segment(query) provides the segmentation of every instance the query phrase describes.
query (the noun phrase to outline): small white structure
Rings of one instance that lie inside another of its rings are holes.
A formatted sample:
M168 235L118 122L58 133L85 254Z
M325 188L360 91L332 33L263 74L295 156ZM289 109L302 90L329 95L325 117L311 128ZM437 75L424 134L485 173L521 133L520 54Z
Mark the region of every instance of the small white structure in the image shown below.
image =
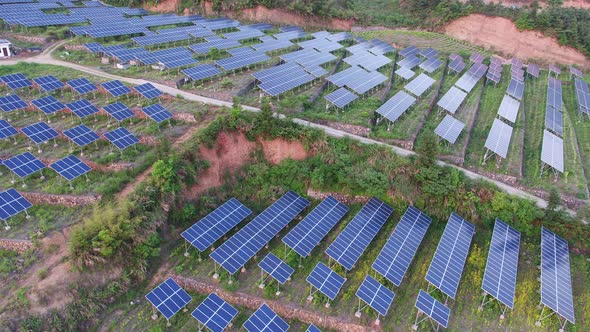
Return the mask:
M11 50L12 46L11 42L5 39L0 39L0 58L7 58L12 56L12 52Z

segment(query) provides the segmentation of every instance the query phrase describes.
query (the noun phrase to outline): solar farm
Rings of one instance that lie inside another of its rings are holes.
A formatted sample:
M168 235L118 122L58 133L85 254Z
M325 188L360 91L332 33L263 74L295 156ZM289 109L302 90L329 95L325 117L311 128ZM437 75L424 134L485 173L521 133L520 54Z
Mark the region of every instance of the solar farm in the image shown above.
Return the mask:
M17 0L0 5L3 28L22 34L47 27L65 27L72 38L51 54L57 62L89 70L25 63L0 67L0 210L4 239L31 242L35 249L19 253L19 269L0 268L0 281L16 280L0 293L17 304L5 307L21 315L31 309L23 279L46 287L54 270L83 277L63 296L79 303L65 310L87 316L84 323L101 330L175 330L272 332L291 331L587 330L589 308L587 242L577 226L557 222L570 212L560 208L539 208L530 200L512 197L489 184L469 183L457 168L420 165L422 156L407 158L392 154L390 144L413 152L423 142L433 138L440 160L544 197L555 186L570 204L583 204L590 196L590 81L580 66L560 66L500 56L450 39L448 44L428 43L428 38L414 40L398 32L388 33L314 30L200 15L152 14L142 9L109 6L94 0L29 2ZM275 112L385 143L383 147L363 145L279 120L263 119L265 112L249 113L239 105L262 108L269 103ZM27 269L23 254L46 258L53 251L65 255L47 270ZM91 238L81 259L68 239L48 244L56 235ZM136 226L139 236L122 240L111 237L129 235ZM102 219L114 221L92 236ZM59 199L91 202L62 204ZM13 258L2 251L2 264ZM101 265L111 259L116 268ZM0 331L10 325L0 321ZM300 145L304 156L295 155Z

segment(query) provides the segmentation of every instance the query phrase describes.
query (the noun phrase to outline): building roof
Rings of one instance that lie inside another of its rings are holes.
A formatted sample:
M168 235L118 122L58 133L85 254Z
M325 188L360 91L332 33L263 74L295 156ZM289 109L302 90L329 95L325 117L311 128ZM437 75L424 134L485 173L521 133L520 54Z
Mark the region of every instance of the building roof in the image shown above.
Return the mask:
M0 39L0 44L11 44L11 42L5 39Z

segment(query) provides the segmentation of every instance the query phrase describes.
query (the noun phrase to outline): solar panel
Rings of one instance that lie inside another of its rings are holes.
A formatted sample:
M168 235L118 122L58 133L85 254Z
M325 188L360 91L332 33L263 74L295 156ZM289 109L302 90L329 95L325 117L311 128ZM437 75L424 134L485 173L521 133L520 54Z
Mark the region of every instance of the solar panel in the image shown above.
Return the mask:
M444 118L437 127L434 132L440 137L454 145L466 124L456 119L447 113Z
M513 130L511 126L505 123L498 119L494 119L494 121L487 138L485 144L485 148L493 152L499 156L505 159L507 155Z
M0 219L5 220L21 212L26 210L32 206L30 202L14 189L11 188L7 190L0 193Z
M374 262L372 268L394 284L399 287L406 272L417 251L418 248L424 237L431 223L431 218L413 206L409 206Z
M415 306L419 310L425 314L439 324L445 328L447 327L450 315L450 309L440 302L435 299L429 294L420 289Z
M11 112L17 110L23 109L28 107L28 106L18 95L14 94L15 95L9 95L0 97L0 109L5 112Z
M215 293L212 293L192 312L192 316L213 332L223 332L228 327L230 323L238 314L238 310L222 299Z
M4 120L0 120L0 139L5 139L13 136L18 134L18 131L11 125L6 121Z
M426 276L427 281L450 297L454 300L459 283L474 232L474 226L456 214L451 213L440 242L439 243Z
M499 108L498 113L501 117L511 122L515 124L518 113L520 106L520 102L514 99L508 95L504 95L503 99Z
M33 99L31 103L45 114L48 115L64 109L67 107L62 103L52 96L44 96L44 97L34 100Z
M45 122L37 122L39 123L32 124L21 128L21 131L36 144L40 144L45 142L51 139L53 139L59 136L59 134Z
M99 139L99 135L86 126L82 124L73 128L63 131L63 134L79 146L82 147L87 145Z
M329 232L344 216L348 212L349 208L330 195L319 204L281 240L302 257L308 257L311 252Z
M453 86L445 94L436 104L450 113L455 114L459 107L465 99L467 95L467 93Z
M395 294L372 277L367 275L357 291L356 296L358 297L383 316L386 316L395 296Z
M546 164L550 166L556 170L562 173L564 172L564 160L563 139L560 138L546 130L544 130L541 155L541 161Z
M310 324L310 325L306 331L307 332L321 332L321 330L314 325L312 324Z
M96 113L99 112L98 108L85 99L82 99L77 101L69 103L65 106L69 109L81 119Z
M580 77L580 78L583 77L583 72L576 68L572 66L570 66L569 69L570 69L570 73L575 76Z
M235 198L231 198L198 222L194 224L188 229L181 233L181 236L188 242L200 251L204 251L223 236L231 229L236 226L253 212Z
M249 317L247 321L242 326L249 332L286 332L289 328L288 323L275 313L268 305L264 303L253 315Z
M117 129L104 133L105 138L117 147L118 149L123 150L138 143L139 143L139 139L127 129L123 127L116 128Z
M527 73L534 77L539 77L540 72L539 67L535 64L529 63L527 66Z
M157 98L164 94L163 93L163 92L156 88L150 83L148 83L150 82L135 86L134 89L136 91L144 97L144 98L149 99Z
M91 170L91 168L74 155L70 155L49 165L49 167L55 171L67 180L71 181L78 177L87 173Z
M342 287L346 279L342 277L320 261L315 267L307 278L306 281L309 283L319 291L328 297L329 299L334 300L337 295Z
M29 152L24 153L4 160L2 164L15 174L21 178L25 177L41 170L45 168L45 164L38 159Z
M479 79L469 72L465 72L454 85L466 92L470 92L475 86L479 80Z
M585 94L589 94L590 92L589 88L588 83L578 78L575 78L575 86L577 91L581 91L585 93Z
M460 73L461 72L465 69L466 65L460 56L459 56L453 60L452 61L449 65L449 69L450 69L456 72L456 73Z
M339 89L332 92L325 96L326 100L335 106L339 108L343 108L358 98L358 96L348 90L344 87Z
M32 86L32 82L25 77L22 73L15 73L17 74L13 74L0 77L0 81L7 85L9 87L13 90Z
M291 276L294 272L294 269L288 265L272 253L268 253L266 257L259 262L258 266L265 272L271 276L281 284L283 284L290 280Z
M172 278L169 278L162 283L145 296L148 301L168 320L189 303L192 299L190 295L175 282Z
M127 106L122 103L117 101L117 102L104 106L103 109L111 116L116 120L119 122L132 117L134 116L133 110L132 112Z
M81 78L72 80L66 82L66 84L76 91L77 93L81 94L85 94L91 92L92 92L98 89L98 87L87 79L85 78Z
M571 278L569 256L569 250L567 241L566 241L544 227L542 227L541 246L541 302L562 317L566 319L573 324L575 323Z
M395 122L406 111L416 102L416 98L403 91L400 91L391 98L375 111L380 115L392 122Z
M576 94L578 105L579 111L588 115L590 115L590 93L586 93L580 90L576 90Z
M289 191L280 198L214 251L209 255L228 272L233 275L282 229L302 211L309 203L308 201L292 191Z
M347 270L350 271L391 214L393 212L393 208L378 199L372 197L364 206L326 250L327 254Z
M154 104L143 108L142 111L155 122L160 123L173 117L172 113L170 112L161 105L159 104Z
M427 75L422 73L404 87L407 91L413 94L418 97L420 96L434 84L435 80Z
M400 55L404 57L408 57L416 54L421 51L420 50L414 46L412 45L400 51L399 52Z
M401 67L395 71L395 74L401 77L406 80L408 80L412 78L415 74L415 72L408 68L404 67Z
M417 66L422 62L422 59L417 57L414 55L415 56L410 56L405 58L401 60L396 63L398 66L403 67L410 69L412 69Z
M65 87L64 83L59 80L55 77L51 75L47 75L49 76L45 76L32 79L36 84L40 86L43 91L48 92L63 88Z
M483 280L482 289L489 294L513 310L517 272L520 241L520 232L509 226L501 220L496 218Z
M545 125L546 129L550 130L560 136L563 136L563 114L559 111L554 109L554 108L547 104L546 106L545 121Z
M131 93L131 89L126 86L118 80L112 80L114 81L105 82L100 84L103 89L104 89L110 94L114 97L117 97Z
M550 72L554 72L555 74L560 75L561 73L561 69L558 67L554 65L549 65L548 68Z

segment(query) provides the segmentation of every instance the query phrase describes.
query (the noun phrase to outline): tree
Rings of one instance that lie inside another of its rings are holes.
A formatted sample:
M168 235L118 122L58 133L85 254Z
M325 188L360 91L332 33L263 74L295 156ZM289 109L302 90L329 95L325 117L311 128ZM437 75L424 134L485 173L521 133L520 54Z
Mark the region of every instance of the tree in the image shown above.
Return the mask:
M590 204L586 204L582 206L576 211L576 215L582 222L587 224L590 223Z
M152 169L152 178L162 193L175 195L180 191L181 187L178 174L176 167L176 161L172 158L165 160L159 160L154 163Z
M415 150L418 155L418 167L429 167L435 165L438 155L439 151L439 147L434 133L430 131L426 131L426 132L418 143Z
M208 54L210 59L212 60L216 60L220 59L221 55L221 51L217 48L214 47L209 50L209 54Z
M264 135L270 135L274 132L276 119L274 118L272 108L268 100L264 100L260 108L260 111L257 115L256 121L257 133Z
M547 206L545 210L545 220L557 222L561 220L562 214L560 207L561 202L561 198L559 192L554 186L550 191L549 195L548 200Z

